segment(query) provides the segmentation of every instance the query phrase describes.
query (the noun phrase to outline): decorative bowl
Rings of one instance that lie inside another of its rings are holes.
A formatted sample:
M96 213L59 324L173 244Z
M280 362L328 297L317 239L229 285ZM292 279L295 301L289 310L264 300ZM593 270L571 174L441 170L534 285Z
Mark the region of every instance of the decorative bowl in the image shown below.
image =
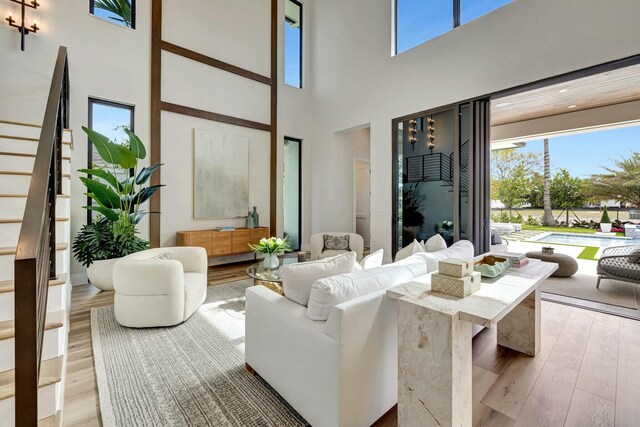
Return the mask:
M499 276L501 274L510 267L511 263L508 259L494 256L492 255L488 255L475 262L474 267L474 271L479 272L483 277L487 277L491 278Z

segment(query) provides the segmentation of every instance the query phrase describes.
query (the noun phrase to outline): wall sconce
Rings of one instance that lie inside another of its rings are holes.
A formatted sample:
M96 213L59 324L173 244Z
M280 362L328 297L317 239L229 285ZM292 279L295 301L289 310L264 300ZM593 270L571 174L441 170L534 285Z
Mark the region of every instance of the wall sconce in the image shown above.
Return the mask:
M434 132L435 134L435 127L434 129L435 122L432 118L432 116L428 116L427 119L427 146L431 152L431 154L433 154L433 150L435 147L435 137Z
M9 15L6 19L11 27L17 28L21 35L21 50L24 51L25 49L25 36L31 32L36 33L39 29L34 18L33 25L26 27L25 22L26 7L29 7L33 9L37 9L40 5L36 0L33 0L28 2L25 0L10 0L10 1L21 5L21 15L20 24L16 24L16 20L14 20L10 12Z
M408 128L409 136L409 142L410 142L412 146L412 150L415 149L415 145L414 145L417 141L417 120L413 119L412 119L408 121L409 125L409 130Z

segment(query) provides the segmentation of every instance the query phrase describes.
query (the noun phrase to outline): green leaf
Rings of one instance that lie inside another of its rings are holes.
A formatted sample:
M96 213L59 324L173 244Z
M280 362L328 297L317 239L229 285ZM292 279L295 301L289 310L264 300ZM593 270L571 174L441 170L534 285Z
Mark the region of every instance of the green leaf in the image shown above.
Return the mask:
M103 207L120 209L120 196L105 184L85 177L80 177L80 179L87 188L88 188L89 192L96 196L100 202Z
M120 149L121 146L112 142L105 136L97 132L83 126L82 128L85 132L103 160L109 164L120 164L122 155Z
M102 179L119 192L122 188L116 176L110 172L102 169L79 169L78 172L88 174Z
M140 185L146 183L156 170L160 168L163 164L157 164L148 167L144 167L138 174L137 178L136 179L136 184Z
M111 221L117 221L119 218L119 214L110 209L100 206L83 206L83 208L89 210L98 212Z
M130 149L134 156L139 159L144 159L146 156L146 152L145 148L143 144L137 135L135 135L132 131L127 128L123 129L129 137Z
M136 166L138 161L130 149L124 146L115 144L120 152L121 157L119 163L120 166L125 169L130 169Z
M143 189L137 194L134 197L134 202L131 204L132 212L134 208L135 210L135 206L143 203L149 199L152 195L164 185L154 185L156 186L147 187Z
M134 177L130 177L118 183L121 185L121 194L125 195L130 196L133 190Z

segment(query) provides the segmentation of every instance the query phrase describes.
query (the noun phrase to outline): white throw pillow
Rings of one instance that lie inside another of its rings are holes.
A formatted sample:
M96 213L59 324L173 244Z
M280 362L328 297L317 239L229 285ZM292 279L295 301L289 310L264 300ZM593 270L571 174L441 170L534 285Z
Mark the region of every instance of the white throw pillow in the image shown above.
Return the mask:
M294 264L284 265L280 267L279 271L285 296L296 303L306 306L308 302L312 286L315 281L319 279L335 275L353 272L356 258L355 252L350 252L333 257L315 261Z
M447 244L443 238L440 234L436 234L427 240L424 244L424 252L435 252L440 250L447 249Z
M376 291L390 288L410 281L420 276L427 274L427 267L425 263L420 261L415 261L409 264L397 265L388 265L320 279L313 284L307 307L306 314L311 320L322 321L327 319L333 307L339 304Z
M382 265L384 250L380 249L362 258L364 259L360 262L360 266L364 269L379 267Z
M412 243L403 248L396 253L395 261L399 261L412 255L420 252L424 252L424 250L418 241L414 239Z

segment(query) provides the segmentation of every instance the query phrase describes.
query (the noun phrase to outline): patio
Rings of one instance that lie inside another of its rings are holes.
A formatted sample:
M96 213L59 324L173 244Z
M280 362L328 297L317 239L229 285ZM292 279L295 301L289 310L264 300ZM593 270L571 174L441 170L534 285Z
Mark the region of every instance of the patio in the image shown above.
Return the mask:
M578 272L573 276L568 278L552 277L545 282L542 287L544 297L549 300L574 305L581 305L601 311L612 313L629 317L640 318L639 303L635 285L615 280L602 279L600 289L596 288L597 276L596 272L597 262L601 249L595 256L596 260L579 258L587 246L576 245L552 244L534 241L548 233L544 231L528 230L506 236L510 252L525 253L531 251L540 251L543 246L553 246L556 253L566 254L577 260L578 266Z

